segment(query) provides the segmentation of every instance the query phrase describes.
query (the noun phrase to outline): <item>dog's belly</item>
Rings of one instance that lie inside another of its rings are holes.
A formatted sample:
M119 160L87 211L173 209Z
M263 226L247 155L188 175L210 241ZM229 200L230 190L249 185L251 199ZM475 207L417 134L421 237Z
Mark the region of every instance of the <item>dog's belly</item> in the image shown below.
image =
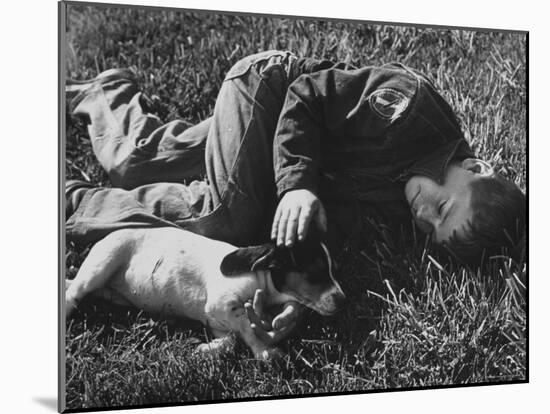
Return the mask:
M157 252L149 250L146 255L134 255L127 268L114 277L110 284L110 288L120 294L134 306L147 312L169 316L190 318L205 323L205 307L207 296L202 271L184 252Z

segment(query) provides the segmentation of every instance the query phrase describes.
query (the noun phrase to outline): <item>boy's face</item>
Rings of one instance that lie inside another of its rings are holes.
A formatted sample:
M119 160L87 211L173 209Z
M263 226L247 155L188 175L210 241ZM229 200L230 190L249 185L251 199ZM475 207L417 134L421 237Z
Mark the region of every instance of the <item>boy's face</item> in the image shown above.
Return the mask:
M416 224L424 232L431 235L432 241L438 244L448 241L454 232L458 238L463 237L468 221L472 220L474 212L471 206L472 192L471 182L493 173L492 168L484 161L469 158L461 162L449 164L444 179L443 184L439 184L435 181L425 176L415 175L408 180L405 186L405 195L410 206Z

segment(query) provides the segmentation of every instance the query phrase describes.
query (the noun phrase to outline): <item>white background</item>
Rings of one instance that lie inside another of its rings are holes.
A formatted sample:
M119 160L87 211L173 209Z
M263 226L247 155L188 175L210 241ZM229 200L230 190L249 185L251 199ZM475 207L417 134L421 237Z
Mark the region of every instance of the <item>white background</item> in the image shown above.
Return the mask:
M0 301L2 320L0 339L0 410L4 412L49 413L56 411L57 375L57 37L57 5L55 0L10 0L2 3L1 24L0 103L1 107L0 158L1 187L0 196L0 234L2 239L0 259ZM545 203L546 164L548 156L547 135L549 83L548 78L549 31L548 12L543 2L459 0L453 2L420 0L354 0L318 1L276 0L272 1L220 0L133 0L134 4L302 15L417 23L530 30L530 138L529 143L530 175L530 384L315 398L125 411L142 413L163 412L209 413L217 411L236 413L295 411L320 412L376 412L469 413L494 412L500 413L541 412L548 403L549 384L547 303L548 281L545 265L545 235L548 231Z

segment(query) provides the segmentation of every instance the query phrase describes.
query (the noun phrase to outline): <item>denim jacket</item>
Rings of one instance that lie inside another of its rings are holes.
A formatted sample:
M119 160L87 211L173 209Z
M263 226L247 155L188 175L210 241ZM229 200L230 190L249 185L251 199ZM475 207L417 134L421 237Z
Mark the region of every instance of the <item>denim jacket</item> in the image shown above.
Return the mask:
M411 175L422 174L441 183L449 160L470 157L473 153L464 138L454 113L449 105L440 95L427 77L399 63L392 63L381 66L347 70L338 65L320 70L310 66L311 73L301 74L289 87L277 127L274 143L275 178L279 197L287 190L304 188L318 194L326 205L337 204L334 220L339 221L344 227L357 226L357 215L350 206L363 203L385 205L399 202L405 209L404 184Z

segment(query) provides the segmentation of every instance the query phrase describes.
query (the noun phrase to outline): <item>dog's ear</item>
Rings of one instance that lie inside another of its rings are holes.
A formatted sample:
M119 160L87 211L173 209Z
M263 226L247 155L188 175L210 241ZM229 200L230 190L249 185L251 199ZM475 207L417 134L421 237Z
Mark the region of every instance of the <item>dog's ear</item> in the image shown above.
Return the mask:
M272 244L265 244L263 245L240 248L225 256L221 263L220 267L221 273L225 276L230 276L239 275L248 272L258 270L266 270L274 266L276 261L276 247Z

